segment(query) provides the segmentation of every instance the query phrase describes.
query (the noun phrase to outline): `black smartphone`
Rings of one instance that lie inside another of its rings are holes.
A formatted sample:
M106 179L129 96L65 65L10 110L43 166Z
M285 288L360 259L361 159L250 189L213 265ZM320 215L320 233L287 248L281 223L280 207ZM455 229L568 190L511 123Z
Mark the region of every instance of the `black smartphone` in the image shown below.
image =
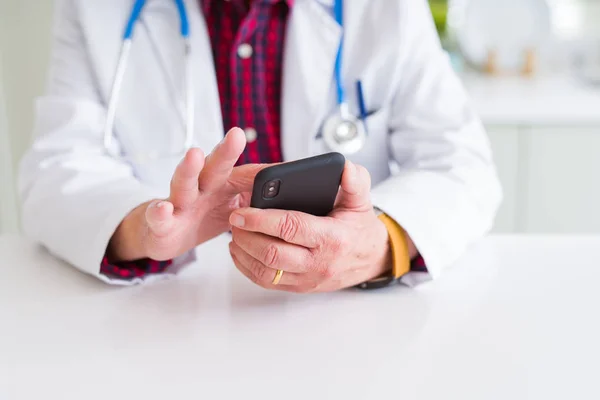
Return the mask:
M318 216L326 216L333 210L335 201L340 185L345 163L345 158L342 154L334 152L299 160L280 164L265 168L255 178L251 202L251 207L265 209L278 209L298 211Z

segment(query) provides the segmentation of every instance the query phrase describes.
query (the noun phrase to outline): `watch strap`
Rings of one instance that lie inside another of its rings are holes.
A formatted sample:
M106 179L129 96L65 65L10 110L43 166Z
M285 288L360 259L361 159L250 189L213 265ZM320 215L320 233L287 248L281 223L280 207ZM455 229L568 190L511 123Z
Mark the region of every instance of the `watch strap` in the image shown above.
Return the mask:
M388 232L392 254L393 263L392 268L392 275L397 279L408 273L410 270L410 259L408 241L404 229L393 219L383 212L378 217L384 224Z
M410 265L411 265L408 246L408 241L405 230L393 219L375 207L375 211L379 219L385 226L387 230L392 254L392 270L390 274L362 283L358 287L362 289L377 289L385 287L395 283L399 279L410 271Z

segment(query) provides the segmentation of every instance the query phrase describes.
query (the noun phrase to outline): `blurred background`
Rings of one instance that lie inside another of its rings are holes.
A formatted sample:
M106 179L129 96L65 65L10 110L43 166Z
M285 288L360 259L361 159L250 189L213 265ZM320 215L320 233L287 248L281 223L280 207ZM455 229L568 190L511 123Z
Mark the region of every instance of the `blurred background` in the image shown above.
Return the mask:
M600 213L595 206L600 203L600 0L429 0L442 43L464 83L488 130L506 198L496 221L495 232L510 233L600 233ZM50 48L50 38L54 0L0 0L0 233L20 231L14 177L19 159L31 140L34 98L43 91Z

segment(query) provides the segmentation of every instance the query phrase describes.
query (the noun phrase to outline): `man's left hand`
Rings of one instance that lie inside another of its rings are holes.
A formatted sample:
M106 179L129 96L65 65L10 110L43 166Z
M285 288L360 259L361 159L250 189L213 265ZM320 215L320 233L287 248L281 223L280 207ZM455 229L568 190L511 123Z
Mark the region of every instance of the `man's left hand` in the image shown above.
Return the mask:
M391 269L392 261L387 229L374 212L370 198L370 175L364 167L347 162L343 174L340 191L333 211L326 217L317 217L301 212L247 208L240 209L231 214L233 240L230 244L230 252L237 268L252 281L265 288L301 293L334 291L354 286L382 275ZM278 285L272 284L278 270L285 271Z

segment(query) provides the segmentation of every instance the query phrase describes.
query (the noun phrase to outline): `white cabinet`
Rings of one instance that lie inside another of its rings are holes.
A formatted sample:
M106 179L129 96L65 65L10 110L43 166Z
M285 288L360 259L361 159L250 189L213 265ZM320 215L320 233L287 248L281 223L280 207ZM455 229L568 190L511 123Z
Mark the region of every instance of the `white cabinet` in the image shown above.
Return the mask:
M524 132L522 167L520 173L525 174L527 184L524 189L523 216L523 231L530 233L600 233L600 126L585 128L533 128L528 132Z
M519 183L519 131L515 128L493 127L487 127L487 131L489 136L493 153L494 159L498 169L498 174L502 185L504 197L503 202L499 210L494 227L494 232L503 233L515 232L517 229L518 213Z
M466 72L462 77L473 103L487 128L505 196L496 221L494 232L537 233L600 233L600 90L592 85L587 85L570 74L562 73L540 74L534 78L511 76L489 76Z
M504 192L504 200L498 213L493 231L499 233L595 233L600 234L600 125L585 127L554 127L530 126L498 127L492 126L487 128L499 176Z

